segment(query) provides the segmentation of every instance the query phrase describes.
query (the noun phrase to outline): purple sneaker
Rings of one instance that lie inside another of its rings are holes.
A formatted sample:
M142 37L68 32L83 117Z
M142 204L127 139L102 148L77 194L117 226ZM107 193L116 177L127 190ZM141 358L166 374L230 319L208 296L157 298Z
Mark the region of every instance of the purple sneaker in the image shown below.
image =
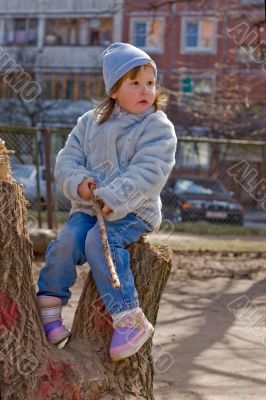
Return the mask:
M61 315L62 310L62 306L56 306L52 307L40 308L41 315L46 336L48 341L53 344L57 345L69 337L71 334L65 326L63 325Z
M131 356L139 351L146 341L151 337L154 332L154 329L152 325L146 318L143 313L140 307L137 311L122 318L118 320L113 321L113 325L114 329L113 335L110 346L110 356L113 361L118 361Z
M51 322L44 325L44 328L47 339L50 343L57 345L64 341L66 339L71 335L67 328L63 325L62 320L57 320L52 322Z

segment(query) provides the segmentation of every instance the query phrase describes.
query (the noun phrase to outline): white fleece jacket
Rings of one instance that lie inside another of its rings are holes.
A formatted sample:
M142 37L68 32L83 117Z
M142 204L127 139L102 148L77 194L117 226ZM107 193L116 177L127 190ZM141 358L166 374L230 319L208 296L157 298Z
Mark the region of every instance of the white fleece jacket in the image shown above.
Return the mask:
M65 196L70 199L72 204L71 213L79 211L94 215L91 201L82 200L77 191L78 186L84 178L94 178L97 188L95 192L96 196L104 201L113 211L105 218L110 221L123 218L130 213L134 213L152 226L155 231L159 228L162 221L160 193L175 163L176 137L174 128L164 112L160 111L155 112L153 107L141 114L133 114L125 112L116 107L111 117L104 123L99 126L94 117L94 110L89 111L79 118L77 124L71 132L64 147L57 156L55 168L55 176L58 183Z

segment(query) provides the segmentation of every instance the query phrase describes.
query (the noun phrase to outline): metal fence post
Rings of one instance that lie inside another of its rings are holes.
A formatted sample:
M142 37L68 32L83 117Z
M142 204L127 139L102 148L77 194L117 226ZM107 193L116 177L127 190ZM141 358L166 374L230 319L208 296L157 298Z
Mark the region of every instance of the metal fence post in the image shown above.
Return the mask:
M36 181L37 189L37 211L38 227L41 228L42 228L42 221L41 208L42 210L41 202L41 198L40 179L40 170L39 168L40 164L39 160L40 150L40 140L39 133L40 132L36 131L34 136L35 138L35 163L37 175L37 183Z
M48 229L52 229L53 227L53 201L51 180L51 174L50 155L51 145L50 141L50 137L51 133L49 128L45 128L43 131L44 137L44 158L45 166L46 188L46 201L47 215L47 219Z
M55 180L53 178L52 183L52 188L54 196L53 197L53 224L55 229L58 229L58 216L59 206L57 192ZM55 132L52 128L50 131L50 150L51 148L50 156L51 154L50 161L54 170L55 162L55 144L56 130Z

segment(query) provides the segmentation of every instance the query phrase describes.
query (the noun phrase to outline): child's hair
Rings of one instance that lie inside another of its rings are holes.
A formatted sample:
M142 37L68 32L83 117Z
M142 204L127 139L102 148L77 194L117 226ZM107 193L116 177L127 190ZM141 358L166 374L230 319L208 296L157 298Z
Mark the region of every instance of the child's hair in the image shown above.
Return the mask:
M134 80L137 76L143 66L145 67L147 66L151 67L148 61L146 65L141 65L134 68L129 71L123 76L115 83L110 91L109 95L103 100L99 103L95 110L95 115L94 113L95 118L98 122L99 125L103 123L108 120L112 113L114 109L116 101L111 97L121 86L123 81L127 78ZM157 83L156 88L156 95L155 100L153 105L155 106L155 110L165 110L168 100L168 95Z

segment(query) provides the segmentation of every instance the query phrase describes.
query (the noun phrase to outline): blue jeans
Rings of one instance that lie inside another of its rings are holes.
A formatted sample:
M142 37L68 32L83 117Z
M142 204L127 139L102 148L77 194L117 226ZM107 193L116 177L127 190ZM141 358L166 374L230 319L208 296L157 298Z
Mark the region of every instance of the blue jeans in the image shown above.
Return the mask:
M37 295L42 295L53 296L61 298L63 306L67 303L71 295L70 288L76 281L76 265L81 265L88 261L94 279L98 290L107 310L111 314L138 307L138 295L134 283L134 279L130 267L130 257L128 252L125 247L138 240L140 236L152 230L152 227L134 214L129 214L122 219L114 221L105 221L106 228L108 239L117 273L119 277L121 285L120 289L114 289L109 279L109 270L104 257L103 247L98 223L96 217L92 217L82 212L73 213L60 232L56 240L51 241L46 252L45 264L41 270L38 281L39 290Z

